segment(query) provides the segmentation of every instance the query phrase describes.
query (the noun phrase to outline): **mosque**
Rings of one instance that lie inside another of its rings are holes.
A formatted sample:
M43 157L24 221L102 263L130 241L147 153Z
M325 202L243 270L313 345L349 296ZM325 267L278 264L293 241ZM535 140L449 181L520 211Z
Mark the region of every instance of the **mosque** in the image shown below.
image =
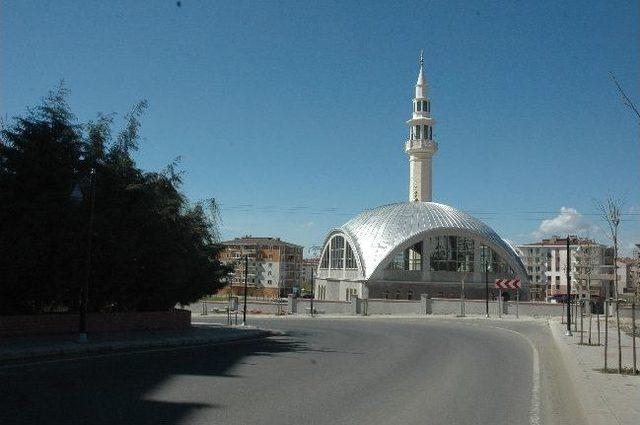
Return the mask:
M431 113L431 103L424 74L424 62L421 54L411 117L406 123L410 131L404 147L409 159L409 202L384 205L364 212L329 232L324 243L314 285L314 294L317 299L347 301L354 297L362 298L419 299L421 294L428 294L433 297L459 297L463 279L466 298L484 299L486 282L492 288L495 279L519 278L523 286L519 297L526 297L528 284L525 268L513 248L485 223L464 212L443 204L432 202L432 159L439 149L433 133L435 121Z

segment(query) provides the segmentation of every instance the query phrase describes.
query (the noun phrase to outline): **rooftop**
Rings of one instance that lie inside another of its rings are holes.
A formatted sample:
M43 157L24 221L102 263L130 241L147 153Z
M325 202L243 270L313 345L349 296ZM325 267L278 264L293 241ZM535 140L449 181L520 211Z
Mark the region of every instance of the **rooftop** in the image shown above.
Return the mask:
M234 238L233 240L223 241L222 245L266 245L286 246L298 248L303 248L302 246L288 242L284 241L277 237L255 237L250 235L246 235L246 236L238 238Z
M553 236L552 237L543 239L539 242L528 243L519 245L520 246L566 246L567 241L567 237ZM568 235L570 245L599 244L593 240L588 238L579 237L575 235Z

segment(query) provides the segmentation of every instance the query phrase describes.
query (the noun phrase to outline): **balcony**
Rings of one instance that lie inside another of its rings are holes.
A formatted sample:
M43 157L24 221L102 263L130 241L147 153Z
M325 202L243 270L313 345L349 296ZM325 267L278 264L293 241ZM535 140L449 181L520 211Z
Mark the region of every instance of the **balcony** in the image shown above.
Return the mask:
M405 144L405 151L410 153L410 151L415 151L433 154L438 150L438 143L432 140L421 139L419 140L407 140Z

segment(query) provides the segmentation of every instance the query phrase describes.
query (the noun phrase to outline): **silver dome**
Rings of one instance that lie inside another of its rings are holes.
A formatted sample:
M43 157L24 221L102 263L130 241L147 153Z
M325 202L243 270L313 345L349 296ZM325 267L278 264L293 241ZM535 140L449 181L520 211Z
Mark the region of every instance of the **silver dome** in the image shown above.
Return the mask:
M525 283L526 273L521 261L512 248L488 226L479 220L468 214L446 205L432 202L409 202L385 205L365 211L330 233L327 240L336 233L344 233L350 241L359 258L362 276L368 280L384 260L398 247L413 237L425 232L450 231L457 234L468 234L478 237L484 241L503 257Z

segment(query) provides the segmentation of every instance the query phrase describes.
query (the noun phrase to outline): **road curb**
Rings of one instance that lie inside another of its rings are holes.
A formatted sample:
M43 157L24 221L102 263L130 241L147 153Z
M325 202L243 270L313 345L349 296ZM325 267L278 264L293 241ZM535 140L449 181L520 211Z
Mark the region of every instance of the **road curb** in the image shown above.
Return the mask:
M191 346L224 344L265 338L283 334L279 331L263 329L247 329L238 334L208 337L172 338L163 340L139 341L92 343L72 345L62 348L25 350L21 351L0 353L0 365L4 365L46 359L51 359L75 355L94 354L103 354L136 351L137 350L170 348Z
M571 379L577 401L588 424L593 425L618 424L619 422L603 398L598 388L590 380L588 372L580 368L571 352L568 344L574 343L562 332L561 327L555 325L550 321L548 321L555 343L562 357L563 362Z

